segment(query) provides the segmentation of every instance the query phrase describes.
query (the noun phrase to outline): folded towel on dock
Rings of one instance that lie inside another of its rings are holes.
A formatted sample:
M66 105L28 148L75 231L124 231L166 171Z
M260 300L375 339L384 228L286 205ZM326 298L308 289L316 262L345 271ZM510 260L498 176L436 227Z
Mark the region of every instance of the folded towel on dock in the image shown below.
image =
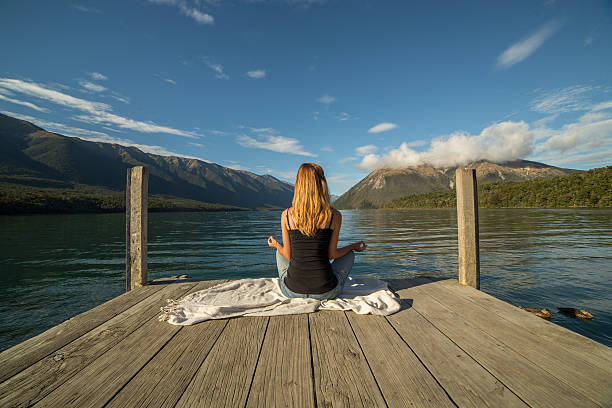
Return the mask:
M160 321L166 321L175 325L191 325L211 319L220 319L241 316L265 316L308 313L318 310L351 310L358 314L388 315L399 311L400 305L396 295L388 289L386 282L372 278L353 278L349 277L344 286L339 298L328 300L318 300L306 298L287 298L281 291L278 278L264 278L235 280L190 294L179 300L168 300L168 305L162 308L162 313L159 317Z

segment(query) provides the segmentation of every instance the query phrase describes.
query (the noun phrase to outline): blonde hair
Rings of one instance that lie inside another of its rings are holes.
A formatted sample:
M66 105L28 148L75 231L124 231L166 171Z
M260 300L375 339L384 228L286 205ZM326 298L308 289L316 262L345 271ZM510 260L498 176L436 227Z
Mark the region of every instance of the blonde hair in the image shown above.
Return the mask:
M298 230L303 234L311 237L315 235L320 225L324 225L330 220L332 213L328 188L323 169L318 165L314 163L305 163L300 166L297 174L292 204L293 206L293 219Z

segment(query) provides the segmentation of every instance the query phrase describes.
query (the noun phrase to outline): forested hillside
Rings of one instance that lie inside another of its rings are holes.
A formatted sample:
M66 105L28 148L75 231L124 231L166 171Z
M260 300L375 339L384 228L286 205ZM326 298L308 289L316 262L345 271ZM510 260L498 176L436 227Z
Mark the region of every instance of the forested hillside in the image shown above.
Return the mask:
M556 177L551 179L535 180L520 182L500 182L478 185L479 208L549 208L590 207L595 208L612 207L612 166L581 172L575 172L567 176ZM395 209L414 208L450 208L456 206L456 191L452 189L432 193L406 196L389 202L383 205L383 208Z

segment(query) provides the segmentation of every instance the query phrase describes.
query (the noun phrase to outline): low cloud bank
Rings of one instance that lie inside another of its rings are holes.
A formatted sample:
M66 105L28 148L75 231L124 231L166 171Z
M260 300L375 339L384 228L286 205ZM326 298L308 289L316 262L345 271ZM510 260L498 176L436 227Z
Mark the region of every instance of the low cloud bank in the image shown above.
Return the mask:
M480 160L487 160L495 162L504 162L514 160L531 154L534 149L534 138L527 123L507 121L495 124L485 128L479 135L471 135L466 132L455 132L448 136L435 139L431 142L429 150L422 152L418 152L410 148L407 143L403 143L397 148L393 149L382 155L370 153L365 155L360 163L355 166L363 171L371 171L384 166L400 168L427 164L437 168L452 167L466 164Z

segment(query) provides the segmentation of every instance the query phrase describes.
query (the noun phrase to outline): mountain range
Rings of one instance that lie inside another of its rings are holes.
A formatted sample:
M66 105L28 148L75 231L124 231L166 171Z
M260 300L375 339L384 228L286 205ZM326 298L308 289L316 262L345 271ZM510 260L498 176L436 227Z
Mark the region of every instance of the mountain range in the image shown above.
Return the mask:
M403 169L389 168L382 168L374 171L367 176L341 196L334 202L334 206L339 209L360 208L377 208L390 201L404 196L434 192L454 188L454 179L456 167L442 168L438 169L428 165L422 165ZM573 170L559 168L536 162L523 160L517 160L500 164L484 161L472 163L467 166L476 169L477 183L482 184L504 181L522 181L549 178L570 174Z
M0 151L0 183L4 184L5 195L20 195L15 190L29 188L47 189L23 195L22 201L47 195L49 191L82 192L92 187L115 194L113 207L117 208L117 194L125 189L126 169L133 166L146 166L149 170L149 193L154 196L175 199L195 200L189 206L197 206L197 202L246 208L285 208L291 205L293 186L270 175L258 175L247 171L237 170L191 158L158 155L144 152L137 148L108 143L88 141L49 132L29 122L0 114L0 141L3 147ZM402 197L445 190L454 187L455 167L443 168L422 165L403 169L385 168L375 170L338 198L332 197L334 205L338 209L361 208L377 208L390 201ZM550 178L570 174L573 170L559 168L532 161L518 160L506 163L476 162L468 166L476 169L479 184L507 181L521 181ZM39 207L48 205L42 202Z
M149 193L212 203L251 208L286 208L290 205L293 194L293 186L270 175L258 175L251 172L233 169L195 159L146 153L135 147L128 147L116 144L89 141L49 132L28 122L0 114L0 182L44 188L52 188L72 190L87 186L95 186L117 191L125 190L126 169L133 166L146 166L149 171Z

